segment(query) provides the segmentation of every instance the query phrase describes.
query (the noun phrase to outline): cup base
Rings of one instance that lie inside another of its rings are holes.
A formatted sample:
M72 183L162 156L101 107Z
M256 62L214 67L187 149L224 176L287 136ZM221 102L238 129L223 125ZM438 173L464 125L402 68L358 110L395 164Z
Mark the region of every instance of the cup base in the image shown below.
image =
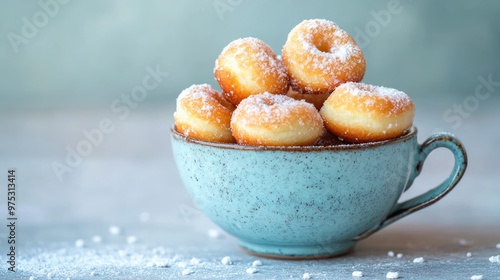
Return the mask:
M339 243L320 244L308 246L306 245L302 246L292 245L273 245L249 243L244 241L240 241L239 244L242 249L249 254L260 257L276 259L293 260L321 259L337 257L347 254L355 247L355 241L350 241Z

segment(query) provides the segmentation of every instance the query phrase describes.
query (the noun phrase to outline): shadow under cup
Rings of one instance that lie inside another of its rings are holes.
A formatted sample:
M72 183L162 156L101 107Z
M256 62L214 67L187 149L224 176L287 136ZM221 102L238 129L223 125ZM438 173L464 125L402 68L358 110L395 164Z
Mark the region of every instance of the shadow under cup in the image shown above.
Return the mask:
M420 146L417 142L417 129L412 127L405 135L392 140L361 144L346 144L325 146L261 147L206 142L184 137L172 128L172 149L182 181L197 205L216 224L239 239L240 245L250 253L277 258L319 258L340 255L349 251L355 243L391 223L438 200L452 189L461 178L466 168L467 158L462 144L451 134L443 133L432 136ZM402 193L411 185L415 177L419 174L426 157L433 150L440 147L450 148L455 157L455 164L451 175L440 185L421 195L402 203L397 202Z

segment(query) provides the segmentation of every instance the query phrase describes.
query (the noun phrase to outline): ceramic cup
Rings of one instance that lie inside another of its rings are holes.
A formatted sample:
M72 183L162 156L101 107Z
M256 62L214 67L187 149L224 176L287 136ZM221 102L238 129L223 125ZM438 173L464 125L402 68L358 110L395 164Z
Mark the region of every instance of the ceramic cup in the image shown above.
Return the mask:
M188 138L181 135L172 128L173 152L182 181L197 205L209 218L227 232L238 238L241 247L253 254L277 258L322 258L344 254L353 248L357 241L364 238L407 215L438 201L455 186L464 174L467 163L467 156L462 144L453 135L446 133L435 134L422 144L418 144L416 127L411 129L404 135L392 140L362 144L346 144L325 146L287 147L259 147L205 142ZM455 162L451 175L440 185L414 198L398 204L398 199L420 173L423 163L430 152L439 147L447 148L454 154Z

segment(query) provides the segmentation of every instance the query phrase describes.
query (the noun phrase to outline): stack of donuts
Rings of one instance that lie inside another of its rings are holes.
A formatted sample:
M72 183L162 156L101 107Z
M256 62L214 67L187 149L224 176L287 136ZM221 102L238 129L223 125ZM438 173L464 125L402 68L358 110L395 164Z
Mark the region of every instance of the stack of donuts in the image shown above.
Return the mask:
M301 146L321 143L320 139L333 136L346 143L361 143L387 140L401 136L413 125L414 105L408 95L395 89L361 83L366 69L366 62L362 51L350 35L333 22L321 19L303 20L291 30L282 49L281 58L263 41L250 37L235 40L226 46L216 60L214 70L215 78L220 87L221 92L206 84L193 85L181 92L177 99L174 121L176 131L185 136L205 141L261 146Z

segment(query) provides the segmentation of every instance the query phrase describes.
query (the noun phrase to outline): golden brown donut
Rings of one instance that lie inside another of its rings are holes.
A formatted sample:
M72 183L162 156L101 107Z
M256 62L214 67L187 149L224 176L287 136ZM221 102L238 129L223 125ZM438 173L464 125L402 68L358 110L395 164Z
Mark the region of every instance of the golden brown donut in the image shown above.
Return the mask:
M412 126L414 114L414 105L409 96L402 92L395 89L359 83L350 82L341 85L333 92L325 102L320 112L328 131L342 139L355 143L379 141L395 138L401 135Z
M324 130L323 122L316 108L311 104L301 100L300 101L284 95L279 95L267 93L253 95L243 100L236 109L233 114L231 121L231 128L234 136L239 144L261 146L293 146L312 145L320 138Z
M322 19L312 19L303 21L293 28L289 34L282 51L282 59L290 78L290 84L294 90L302 93L313 94L325 94L331 92L340 84L351 81L356 82L361 81L364 75L366 67L365 59L361 50L355 41L345 31L340 28L333 22Z
M320 110L327 98L329 97L330 93L318 94L303 94L296 91L291 88L290 88L287 93L286 95L293 98L297 100L303 100L314 105L318 111L319 110Z
M182 91L178 97L176 111L174 114L174 119L176 130L180 133L188 137L206 141L215 142L234 143L235 141L230 129L230 123L232 114L235 108L232 104L225 99L223 95L207 84L194 85Z
M282 63L270 47L262 41L251 37L238 39L227 45L217 59L215 65L214 72L216 79L220 86L224 95L232 104L237 105L248 96L265 92L276 94L285 94L289 86L289 80L285 69Z

